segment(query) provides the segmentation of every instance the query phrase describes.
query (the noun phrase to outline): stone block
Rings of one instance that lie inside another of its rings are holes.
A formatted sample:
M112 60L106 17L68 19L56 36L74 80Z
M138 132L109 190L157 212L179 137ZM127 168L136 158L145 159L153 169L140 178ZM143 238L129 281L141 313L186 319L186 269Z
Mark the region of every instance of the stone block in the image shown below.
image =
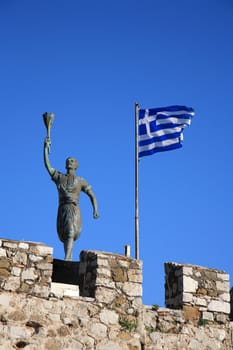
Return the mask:
M53 248L45 245L34 244L30 246L30 253L33 253L37 255L43 256L52 255L53 253Z
M189 292L194 293L197 291L198 286L198 282L193 279L193 278L185 276L183 276L183 292L185 293Z
M224 293L220 295L219 294L219 299L227 302L230 302L230 293Z
M197 297L193 297L193 301L194 305L199 306L207 306L207 300L204 298Z
M125 350L122 346L118 344L114 341L105 340L105 341L99 343L97 347L96 346L96 350ZM127 348L129 349L128 346Z
M10 266L10 261L7 259L0 259L0 269L8 269Z
M203 269L202 272L203 277L207 280L210 281L216 281L217 277L217 271L207 269Z
M220 280L225 281L229 281L230 277L229 274L223 273L217 273L217 278Z
M183 275L190 276L194 275L193 274L193 268L189 266L183 266L182 271Z
M49 286L35 284L31 290L31 294L34 295L35 295L42 298L47 298L50 292L50 290Z
M98 261L98 267L105 267L109 268L109 263L108 259L104 258L98 257L97 263Z
M34 263L37 262L41 261L42 259L43 261L43 257L35 255L29 254L29 260Z
M11 274L9 270L2 268L0 268L0 282L2 280L6 280Z
M11 241L12 242L8 241L3 241L3 247L5 248L9 248L13 250L16 250L18 247L18 243Z
M20 242L18 246L20 249L27 250L29 249L29 244L24 242Z
M79 288L77 285L73 285L69 284L52 282L50 291L51 293L52 294L60 298L64 297L62 296L78 297L79 295Z
M106 278L110 278L112 275L112 274L109 268L103 267L98 267L98 275L102 275L108 277Z
M24 269L26 270L22 271L22 275L21 277L22 281L29 280L35 281L38 277L38 276L34 268L27 268L29 269Z
M109 289L102 287L98 287L96 290L95 295L95 297L98 303L99 302L106 304L111 304L114 300L116 298L116 294L117 294L115 289Z
M182 298L184 303L192 303L193 299L193 295L190 293L183 293L183 294Z
M119 316L115 311L111 310L110 310L105 309L100 312L100 321L105 324L110 325L114 324L118 324Z
M214 317L212 312L205 311L203 312L202 313L202 319L210 321L214 321Z
M97 336L101 338L105 338L107 335L107 329L106 325L104 325L100 323L93 323L90 328L89 334L87 335L91 336L95 336L93 335Z
M208 311L217 312L221 312L227 314L231 313L230 312L230 304L226 302L218 300L211 300L209 304L208 305Z
M8 291L17 291L20 287L20 278L15 276L9 276L5 282L4 285L4 289Z
M123 284L123 292L128 296L135 297L142 296L142 288L141 284L135 283L134 283L127 282Z
M111 270L112 274L112 278L114 282L126 282L128 280L127 273L126 269L125 268L117 267L113 267Z
M222 313L216 315L216 321L223 324L227 323L229 321L229 317L225 314L220 314Z
M52 270L53 267L51 263L41 262L40 262L36 264L37 269L44 270Z
M13 258L13 262L14 264L18 264L27 265L27 253L25 252L19 251L18 250Z
M29 328L18 326L10 326L9 329L9 336L13 339L21 338L23 339L31 336L32 332Z
M114 289L115 287L115 283L108 278L100 277L97 276L95 285L98 286Z
M216 281L216 288L218 291L222 291L229 292L230 288L229 283L228 281Z
M19 277L22 271L22 269L18 267L12 267L11 273L14 277L15 276Z
M4 248L0 248L0 257L6 257L6 250Z
M129 262L124 260L119 260L119 265L122 267L129 268Z
M142 282L142 272L139 270L128 270L128 278L129 282L143 283Z
M11 296L8 292L8 294L0 294L0 310L1 308L4 309L8 309L9 306L11 301Z
M190 321L194 321L199 319L199 311L197 307L186 305L183 306L184 315L185 319Z

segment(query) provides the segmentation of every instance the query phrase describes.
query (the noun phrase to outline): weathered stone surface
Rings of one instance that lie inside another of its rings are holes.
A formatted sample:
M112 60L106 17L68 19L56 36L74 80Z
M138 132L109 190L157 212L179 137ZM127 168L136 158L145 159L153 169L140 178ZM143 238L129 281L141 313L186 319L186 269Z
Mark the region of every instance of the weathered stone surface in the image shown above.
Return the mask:
M194 275L193 274L193 268L189 266L184 266L183 265L182 270L183 275L190 276Z
M229 283L230 278L229 274L223 273L218 273L217 271L217 278L220 280L224 281L228 281Z
M229 292L230 286L229 287L229 282L227 281L216 281L216 288L218 291Z
M13 263L16 264L21 264L26 265L27 263L27 253L25 252L17 251L15 255L14 257L13 255Z
M49 338L45 343L45 349L48 350L58 350L62 349L62 342L54 338ZM82 348L77 346L77 350L80 349Z
M199 319L199 312L197 307L190 306L188 305L184 305L183 309L184 313L184 316L186 320L192 320L190 321L197 320Z
M217 300L212 300L208 305L208 309L209 311L222 312L228 314L230 313L230 305L229 303Z
M200 306L207 306L207 300L203 298L197 297L193 297L192 302L195 304L193 305Z
M114 289L115 287L115 283L112 281L106 278L102 277L97 277L96 280L96 285L98 286Z
M18 243L17 243L13 241L6 240L1 242L3 242L3 247L5 248L9 248L13 250L17 249L18 247Z
M216 321L219 323L226 324L228 320L228 316L225 314L217 314L216 317Z
M140 270L128 270L128 280L131 282L142 283L142 274Z
M213 313L211 312L204 311L202 314L202 319L212 321L214 321Z
M19 277L11 276L5 281L4 285L4 289L7 291L17 291L19 289L20 285L20 281Z
M132 259L109 253L90 251L84 252L82 256L84 260L80 263L83 280L81 286L88 294L93 293L93 297L87 297L75 295L58 295L52 293L53 283L51 288L51 275L52 255L44 255L46 249L42 249L42 256L34 243L26 242L20 247L20 242L15 241L10 244L4 246L4 240L0 240L0 246L7 254L9 265L5 265L1 270L7 271L9 275L2 277L0 285L0 350L24 348L30 350L143 350L166 350L230 350L232 346L231 334L233 329L233 325L228 321L228 314L221 310L229 308L229 292L221 290L228 282L226 274L213 270L195 266L170 263L166 269L170 279L166 296L179 310L174 309L145 307L142 303L141 296L141 263ZM184 287L188 280L189 291L185 291ZM194 291L198 283L198 288ZM79 288L75 285L75 290Z
M44 262L40 262L36 264L37 269L45 270L49 270L52 271L52 265L53 264Z
M42 258L44 257L40 256L29 254L29 260L33 262L38 262L42 260L44 259Z
M0 248L0 257L6 257L6 250L4 248Z
M190 292L195 293L198 287L198 282L196 281L191 277L183 276L183 289L184 293Z
M124 348L115 342L111 341L104 341L100 343L96 348L96 350L123 350Z
M107 329L106 325L104 325L100 323L95 323L91 325L90 330L88 333L89 336L93 335L97 336L101 338L105 338L107 334Z
M113 289L113 290L100 287L99 287L97 291L96 292L95 297L98 302L102 302L107 304L111 304L114 300L117 294L115 289Z
M24 327L16 326L10 326L9 329L9 334L10 338L14 339L19 338L27 338L31 336L32 334L32 332L28 329Z
M1 258L0 261L0 269L8 269L10 267L10 263L8 259Z
M5 310L9 307L9 305L11 300L11 296L8 294L1 294L0 292L0 310L1 308Z
M142 288L141 284L133 283L129 282L125 282L127 283L124 283L123 287L123 291L126 295L134 297L142 296Z
M118 324L119 319L119 315L114 311L110 310L108 310L105 309L100 312L100 321L104 323L105 324L109 325L110 324Z
M182 296L183 302L184 303L192 303L193 299L193 295L190 293L183 293L183 298Z
M27 268L29 269L25 269L22 273L22 279L23 281L27 280L31 280L33 281L37 279L38 277L38 275L36 273L34 268Z
M14 277L15 276L19 277L21 275L22 269L17 267L13 267L11 271L11 273Z
M34 285L32 290L32 294L40 297L47 298L50 292L50 288L48 286L38 285Z
M110 268L103 267L99 267L98 270L98 275L102 275L108 278L111 278L112 273L111 272L109 269Z
M113 268L112 269L112 278L114 282L126 282L128 280L127 273L126 269L119 267L115 267Z
M219 295L219 299L227 302L230 302L230 296L229 291L228 293L224 293Z
M11 275L10 271L4 268L1 268L0 271L0 280L3 279L5 279Z
M53 249L54 248L43 245L33 245L35 246L31 246L30 249L31 253L32 253L42 256L52 255L53 253Z

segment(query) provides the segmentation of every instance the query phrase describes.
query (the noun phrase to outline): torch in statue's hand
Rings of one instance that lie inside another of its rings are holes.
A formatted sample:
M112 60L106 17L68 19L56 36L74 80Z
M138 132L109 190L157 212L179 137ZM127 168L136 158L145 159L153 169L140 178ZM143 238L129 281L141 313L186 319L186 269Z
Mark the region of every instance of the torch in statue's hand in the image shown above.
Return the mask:
M53 113L49 113L45 112L43 115L43 118L45 126L47 130L47 136L45 140L46 146L48 147L48 151L50 154L50 144L51 146L50 133L51 127L53 123L54 119L54 115Z

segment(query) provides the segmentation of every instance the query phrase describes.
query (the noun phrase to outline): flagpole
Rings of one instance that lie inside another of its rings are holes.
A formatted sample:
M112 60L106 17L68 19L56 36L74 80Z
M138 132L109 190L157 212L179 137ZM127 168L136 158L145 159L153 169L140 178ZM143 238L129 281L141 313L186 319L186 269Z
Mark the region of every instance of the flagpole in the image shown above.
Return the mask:
M135 259L139 259L139 211L138 198L139 200L138 191L138 186L139 170L139 166L138 168L139 163L138 150L138 119L139 105L136 101L135 106Z

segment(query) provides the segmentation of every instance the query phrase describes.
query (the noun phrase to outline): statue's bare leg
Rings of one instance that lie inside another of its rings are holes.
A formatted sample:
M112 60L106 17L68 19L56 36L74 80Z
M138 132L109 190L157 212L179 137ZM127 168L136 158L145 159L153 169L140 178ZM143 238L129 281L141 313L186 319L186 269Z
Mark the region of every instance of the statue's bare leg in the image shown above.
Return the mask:
M73 233L70 233L68 238L67 239L64 243L65 259L65 260L70 261L72 260L72 256L74 240L73 236L74 237Z

